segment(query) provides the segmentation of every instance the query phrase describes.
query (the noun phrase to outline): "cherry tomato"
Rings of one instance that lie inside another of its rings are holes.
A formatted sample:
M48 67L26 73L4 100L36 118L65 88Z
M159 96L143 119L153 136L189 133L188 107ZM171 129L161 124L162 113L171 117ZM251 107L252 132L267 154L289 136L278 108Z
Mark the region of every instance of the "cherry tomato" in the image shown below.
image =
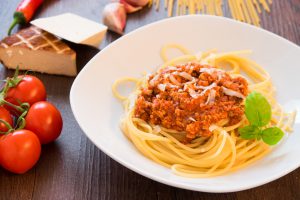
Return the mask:
M32 131L37 135L43 145L51 142L55 140L60 134L62 129L63 123L62 118L60 113L56 107L50 103L45 101L41 101L41 102L34 103L30 108L25 118L26 124L25 129L31 130Z
M12 117L9 112L8 110L1 106L0 107L0 119L4 120L6 122L12 126L13 126L13 121ZM8 131L8 127L2 122L0 122L0 130L1 132L5 132Z
M0 162L1 166L9 171L14 173L21 174L26 172L34 166L38 160L40 156L41 150L41 145L37 136L31 131L23 129L24 130L17 130L12 133L7 134L0 138Z
M46 90L44 85L37 77L29 75L21 76L21 75L17 77L22 78L22 79L18 84L17 86L9 89L5 98L5 100L15 105L19 105L20 102L24 103L26 102L30 104L31 105L35 103L35 102L42 101L46 100ZM15 110L11 107L6 105L6 108L11 111Z

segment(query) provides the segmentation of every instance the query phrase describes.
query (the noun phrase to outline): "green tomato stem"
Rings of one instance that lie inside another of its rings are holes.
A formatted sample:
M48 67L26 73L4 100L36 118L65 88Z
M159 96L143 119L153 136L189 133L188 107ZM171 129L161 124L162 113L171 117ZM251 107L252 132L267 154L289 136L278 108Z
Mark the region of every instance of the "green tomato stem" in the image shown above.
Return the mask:
M8 129L8 131L4 132L0 131L0 134L4 134L5 135L13 131L14 130L10 124L4 120L2 119L0 119L0 123L3 123Z
M26 111L26 109L25 109L20 106L15 105L3 99L2 102L7 105L13 108L22 113Z
M28 111L26 109L19 117L17 120L15 129L17 130L22 129L26 126L26 120L23 118L27 115Z

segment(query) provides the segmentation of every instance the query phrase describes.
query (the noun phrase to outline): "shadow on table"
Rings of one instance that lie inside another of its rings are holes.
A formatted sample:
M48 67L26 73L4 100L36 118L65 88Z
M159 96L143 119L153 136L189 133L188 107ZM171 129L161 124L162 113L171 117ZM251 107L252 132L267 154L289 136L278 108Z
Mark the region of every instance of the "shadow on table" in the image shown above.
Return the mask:
M76 44L68 42L66 42L76 53L76 61L78 73L79 73L84 66L101 50L98 49L90 46L84 45Z

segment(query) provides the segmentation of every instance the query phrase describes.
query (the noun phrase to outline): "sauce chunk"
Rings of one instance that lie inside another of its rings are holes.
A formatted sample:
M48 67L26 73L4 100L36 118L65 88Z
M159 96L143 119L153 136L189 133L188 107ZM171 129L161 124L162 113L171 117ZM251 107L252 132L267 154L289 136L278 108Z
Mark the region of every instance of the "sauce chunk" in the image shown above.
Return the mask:
M214 67L195 63L188 63L183 65L170 66L162 69L148 77L147 82L147 87L142 88L135 103L135 117L140 118L151 124L162 126L169 129L186 132L186 139L190 140L198 136L208 137L212 134L209 130L210 126L224 120L228 120L227 125L232 125L238 123L242 118L244 111L243 99L248 93L248 83L243 77L232 77L225 71Z

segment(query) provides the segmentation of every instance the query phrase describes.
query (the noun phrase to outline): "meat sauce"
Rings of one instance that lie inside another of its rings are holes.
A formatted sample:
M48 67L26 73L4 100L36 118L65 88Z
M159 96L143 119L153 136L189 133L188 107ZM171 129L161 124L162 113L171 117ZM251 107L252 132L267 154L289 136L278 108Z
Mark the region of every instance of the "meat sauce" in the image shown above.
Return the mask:
M213 133L208 130L210 126L217 123L221 120L228 120L227 125L232 125L238 123L242 118L244 111L243 99L248 93L248 83L243 77L232 77L226 72L220 69L210 66L193 63L188 63L183 65L170 66L162 69L148 77L147 82L147 87L142 88L135 103L135 117L140 118L149 123L167 128L186 132L186 139L190 140L198 136L208 137Z

